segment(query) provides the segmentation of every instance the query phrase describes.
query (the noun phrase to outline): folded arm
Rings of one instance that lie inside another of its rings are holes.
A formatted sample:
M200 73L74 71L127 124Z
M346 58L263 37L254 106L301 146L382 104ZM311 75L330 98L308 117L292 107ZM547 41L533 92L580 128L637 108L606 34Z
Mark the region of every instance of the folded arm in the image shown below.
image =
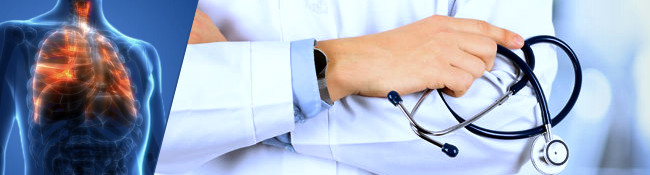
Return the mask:
M305 124L297 125L292 134L292 142L297 152L333 160L365 169L372 172L382 174L429 174L433 172L444 174L465 174L479 172L489 174L515 173L526 160L526 139L509 141L484 138L475 135L465 130L460 130L450 135L434 138L441 141L455 144L460 150L458 157L452 159L443 154L438 148L419 138L412 132L408 123L401 112L384 98L372 98L357 96L349 96L334 104L329 111L325 111ZM505 28L517 33L526 38L538 35L554 35L552 20L552 1L458 1L454 17L484 20L493 25ZM516 78L516 69L507 59L497 56L494 62L494 67L480 78L474 80L471 86L461 98L446 97L451 106L462 116L467 117L474 115L498 98ZM478 121L478 125L497 130L516 130L530 128L539 123L539 113L534 95L527 87L507 102ZM422 124L433 130L442 129L458 123L450 114L436 93L432 93L424 102L416 116ZM550 95L550 88L556 72L557 65L555 52L551 46L533 46L537 59L535 71L547 95ZM402 96L409 109L415 104L421 93ZM424 71L431 69L420 69Z

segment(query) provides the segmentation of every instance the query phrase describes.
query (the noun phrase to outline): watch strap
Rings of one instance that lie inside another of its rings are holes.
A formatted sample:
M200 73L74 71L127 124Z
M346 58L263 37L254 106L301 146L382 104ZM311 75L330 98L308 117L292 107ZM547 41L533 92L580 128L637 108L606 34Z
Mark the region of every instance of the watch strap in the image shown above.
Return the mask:
M316 75L318 83L321 100L330 105L334 105L330 97L329 92L327 85L326 78L326 71L329 60L322 50L318 49L319 48L314 48L314 62L316 71ZM315 44L316 46L316 41Z

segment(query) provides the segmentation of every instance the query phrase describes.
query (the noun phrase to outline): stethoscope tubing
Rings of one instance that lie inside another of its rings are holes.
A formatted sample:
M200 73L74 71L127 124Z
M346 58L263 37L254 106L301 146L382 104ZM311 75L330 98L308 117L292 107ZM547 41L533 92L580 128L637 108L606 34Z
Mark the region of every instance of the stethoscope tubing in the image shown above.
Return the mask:
M556 126L560 122L566 117L576 102L581 88L582 80L582 73L580 65L574 51L566 43L555 37L545 36L538 36L527 39L522 50L528 61L528 64L510 50L501 46L498 47L498 52L512 61L520 68L524 75L521 80L510 87L509 91L515 94L526 84L530 83L538 101L542 114L543 125L525 130L515 131L499 131L488 129L471 124L464 127L473 133L485 137L497 139L503 139L508 140L529 138L547 132L550 136L550 127ZM533 71L534 59L532 50L530 46L538 43L549 43L561 48L569 57L574 68L574 73L575 81L573 90L569 99L561 111L553 118L550 117L546 98L539 82ZM466 121L456 113L449 105L446 101L440 90L438 92L446 106L457 121L461 123Z

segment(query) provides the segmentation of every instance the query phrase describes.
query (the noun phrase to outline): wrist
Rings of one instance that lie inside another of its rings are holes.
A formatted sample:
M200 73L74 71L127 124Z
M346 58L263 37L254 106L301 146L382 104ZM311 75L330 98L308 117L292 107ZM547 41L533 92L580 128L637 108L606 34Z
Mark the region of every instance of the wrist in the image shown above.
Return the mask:
M332 70L329 66L326 71L326 80L325 80L328 85L328 89L331 101L337 101L342 98L346 96L351 95L345 88L339 79L339 76L335 76L338 74L331 74Z
M341 69L341 64L346 57L344 55L346 54L345 39L333 39L335 40L318 41L316 48L320 49L329 59L328 65L325 71L325 80L327 84L330 97L332 101L336 101L346 96L353 94L354 89L351 83L346 83L350 77L345 71L345 69Z

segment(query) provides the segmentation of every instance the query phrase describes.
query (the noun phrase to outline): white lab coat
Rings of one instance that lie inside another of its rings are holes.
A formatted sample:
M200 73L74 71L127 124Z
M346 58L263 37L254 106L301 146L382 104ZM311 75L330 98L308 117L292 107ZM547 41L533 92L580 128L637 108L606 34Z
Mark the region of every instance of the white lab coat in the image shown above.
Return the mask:
M401 112L384 98L349 96L338 101L329 109L302 123L294 124L289 54L289 41L310 38L321 40L358 36L380 32L399 27L435 14L483 20L518 33L527 38L536 35L554 35L552 20L552 0L460 0L456 1L434 0L375 1L295 0L200 0L198 8L209 15L230 42L188 45L180 75L156 171L162 174L432 174L497 174L516 173L528 159L527 140L497 140L479 137L463 129L435 139L457 145L460 151L456 158L448 158L439 148L420 139L412 132L407 121ZM494 70L477 79L464 97L448 101L463 116L472 116L501 95L515 78L513 66L505 58L496 58ZM526 129L540 123L536 100L529 89L525 89L476 123L488 128L502 130ZM427 98L416 117L433 130L441 129L457 123L435 93ZM535 46L536 64L535 71L548 96L557 67L555 52L550 46ZM263 144L258 142L290 131L296 153ZM405 105L410 109L421 93L403 96Z

